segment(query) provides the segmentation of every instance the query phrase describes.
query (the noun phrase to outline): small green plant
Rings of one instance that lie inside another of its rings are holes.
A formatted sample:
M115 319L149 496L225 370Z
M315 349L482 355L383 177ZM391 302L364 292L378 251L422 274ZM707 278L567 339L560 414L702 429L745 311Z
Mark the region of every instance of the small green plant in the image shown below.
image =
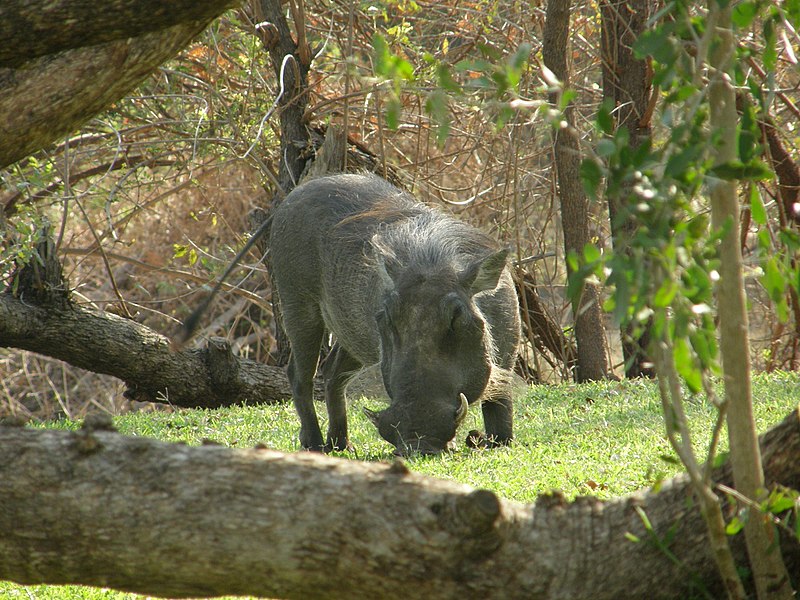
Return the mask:
M605 281L611 291L606 306L618 322L636 327L635 336L648 327L650 340L648 351L655 365L667 434L697 491L720 573L731 584L729 598L745 597L725 535L738 532L744 525L756 586L761 596L773 585L781 589L780 597L791 596L779 552L766 552L771 534L768 519L761 524L752 513L769 505L751 413L750 363L741 250L737 232L739 212L738 185L747 191L753 223L759 228L757 252L761 263L761 281L782 320L788 317L785 288L797 284L795 232L785 232L792 256L783 261L770 254L772 240L757 182L774 176L761 157L759 121L768 118L768 95L743 67L752 49L734 43L734 36L760 16L764 18L762 59L765 69L775 70L775 26L790 14L763 2L740 2L734 11L726 2L710 2L707 10L697 10L692 3L674 2L663 11L670 17L653 24L634 44L638 57L650 61L663 101L659 141L629 148L627 129L613 129L612 106L603 105L596 120L599 140L595 157L584 160L581 170L586 190L597 199L603 181L607 194L620 200L619 219L635 223L635 233L615 241L615 252L607 256L589 245L581 257L570 256L574 276L569 285L573 297L589 276ZM725 424L732 443L734 477L748 518L725 523L721 491L712 485L709 465L714 464ZM719 411L705 451L705 468L697 456L686 410L686 391L691 399L701 394ZM711 382L722 374L728 385L718 394ZM734 83L751 94L735 91Z

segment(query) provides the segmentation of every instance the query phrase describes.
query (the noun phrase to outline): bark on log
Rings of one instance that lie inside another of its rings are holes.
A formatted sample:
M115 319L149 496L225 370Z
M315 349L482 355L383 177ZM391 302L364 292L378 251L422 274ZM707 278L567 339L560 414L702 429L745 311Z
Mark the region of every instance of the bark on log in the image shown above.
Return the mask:
M225 340L213 338L208 349L173 352L170 348L170 340L139 323L113 314L70 305L65 307L32 305L9 294L0 294L0 346L24 349L55 358L94 372L113 375L127 383L126 397L139 401L168 402L174 406L210 408L247 403L271 403L284 400L292 395L284 369L233 356Z
M232 2L224 1L198 3L198 10L179 14L170 3L154 3L145 0L124 2L116 3L129 5L128 11L145 11L150 4L171 5L164 10L176 24L168 27L154 19L137 18L137 27L145 31L149 23L156 31L143 33L136 37L116 38L124 32L112 28L106 33L100 34L95 30L104 30L103 13L86 25L65 26L64 22L54 21L52 35L57 36L60 28L75 32L63 51L52 54L37 55L61 38L38 38L30 33L30 26L15 33L29 39L34 48L7 42L0 64L0 148L0 168L19 160L74 130L132 89L150 72L181 49ZM0 31L15 30L17 20L2 18L14 12L13 5L4 4L0 14ZM63 3L40 3L22 12L28 16L44 6L60 7ZM99 5L86 4L88 11L100 11ZM85 3L72 2L74 9ZM95 39L88 37L89 33L100 36ZM81 37L81 31L87 31L87 36ZM72 47L78 42L83 47Z
M492 492L409 473L404 466L356 462L311 454L288 455L268 450L233 450L217 446L189 447L142 438L129 438L91 424L78 432L46 431L0 426L0 578L21 583L84 584L173 597L249 594L279 598L522 598L680 598L697 591L691 586L702 583L713 598L721 591L698 511L690 505L691 491L684 477L666 482L658 493L646 492L606 503L586 497L569 504L557 495L543 497L533 506L497 498ZM800 420L796 411L762 438L767 481L800 488ZM800 543L787 537L782 542L788 568L795 578L800 574ZM733 539L738 559L744 564L744 544ZM715 479L730 483L728 470L716 470ZM640 514L646 514L653 528L648 534ZM639 536L641 543L629 541L628 534Z
M139 36L149 32L161 30L188 21L209 21L237 3L236 0L173 0L167 3L160 0L109 0L100 3L69 0L44 1L16 0L5 0L0 6L0 39L5 40L0 50L0 67L18 67L31 59L71 49Z

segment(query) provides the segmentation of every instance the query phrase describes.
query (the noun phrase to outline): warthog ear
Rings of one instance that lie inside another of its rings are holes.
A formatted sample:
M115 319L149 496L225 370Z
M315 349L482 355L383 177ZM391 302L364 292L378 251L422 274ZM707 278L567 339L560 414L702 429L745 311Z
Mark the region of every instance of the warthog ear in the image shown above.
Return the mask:
M377 233L371 241L376 263L377 270L381 280L387 289L394 289L397 272L397 258L393 251L384 244Z
M376 427L378 427L379 419L379 413L376 412L364 406L362 409L364 413L372 423Z
M473 295L483 291L494 289L497 285L500 277L506 265L507 257L509 252L507 248L499 251L482 258L474 261L463 270L459 275L459 280Z

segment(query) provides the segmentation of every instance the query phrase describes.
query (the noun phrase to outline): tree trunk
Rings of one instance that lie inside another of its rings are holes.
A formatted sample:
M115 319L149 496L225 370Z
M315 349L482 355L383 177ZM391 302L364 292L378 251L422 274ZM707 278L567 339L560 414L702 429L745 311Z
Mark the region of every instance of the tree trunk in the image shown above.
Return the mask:
M514 274L525 329L524 333L531 344L541 351L548 350L561 364L567 373L573 372L577 365L577 351L574 345L567 338L560 327L549 315L536 291L536 287L530 275L519 268Z
M266 25L259 30L264 47L268 51L276 78L279 83L279 104L281 155L279 174L280 194L288 194L300 181L309 153L310 134L304 120L304 115L308 100L308 82L307 77L311 59L311 51L305 40L304 28L306 24L297 20L299 15L294 14L298 41L293 40L285 14L284 5L278 0L254 0L252 4L257 17L262 21L266 20Z
M281 0L252 0L250 5L256 21L262 25L256 29L264 48L268 52L279 87L277 100L279 106L281 158L279 166L278 185L272 204L271 210L298 184L305 169L307 159L314 155L310 150L310 134L304 119L308 98L308 72L312 55L304 34L305 23L296 19L295 25L298 32L297 43L292 37ZM290 347L282 324L280 300L274 282L270 281L273 291L272 299L275 318L276 364L283 366L289 363ZM271 274L270 261L265 239L261 248L266 256L267 269ZM290 3L292 8L302 5L302 0L298 4Z
M652 135L650 122L652 113L651 74L646 61L636 59L633 52L633 44L646 27L650 13L650 0L605 0L600 4L602 21L601 49L603 70L603 97L610 105L617 129L627 129L629 136L629 145L632 150L649 141ZM635 235L637 224L628 207L629 184L613 194L609 189L606 193L614 251L627 254L630 239ZM653 377L655 373L646 353L650 338L649 326L645 326L645 330L637 335L632 325L628 325L621 332L621 338L626 377Z
M720 262L717 296L721 354L724 376L728 432L735 485L738 492L755 503L763 502L765 483L752 409L748 320L742 268L742 256L735 225L739 220L739 204L736 181L718 180L710 185L712 224L715 229L729 228L719 244ZM709 27L715 34L709 55L711 74L709 85L709 124L718 141L715 164L724 164L737 160L737 129L738 119L731 79L736 52L733 37L730 5L723 8L714 0L709 5ZM749 507L745 530L753 574L759 599L793 597L786 570L779 549L774 547L775 527L770 519L762 517L756 508Z
M567 126L554 131L555 160L564 239L565 253L582 255L584 247L589 241L588 222L588 202L582 187L579 176L581 154L574 121L574 109L571 104L564 108L564 116ZM598 286L587 282L578 301L573 301L573 310L577 348L577 382L606 378L608 371L608 361ZM550 0L547 4L546 19L543 37L543 55L544 63L562 83L565 89L569 87L569 75L567 65L567 42L570 8L570 0ZM551 103L556 105L560 94L551 94Z
M50 22L47 15L63 15L70 19L78 18L82 3L73 2L3 3L0 9L0 29L5 37L0 57L0 130L3 142L0 146L0 169L42 148L74 130L132 89L150 72L184 46L230 4L230 0L180 3L180 7L193 6L193 10L182 12L166 7L149 18L140 15L129 30L121 26L124 16L143 12L154 3L147 0L118 1L113 3L92 4L87 10L98 15L85 23L72 23L59 20ZM122 18L111 16L115 7L124 8ZM113 25L106 32L103 20L107 16ZM141 34L130 38L127 31L136 31ZM166 23L159 22L158 14L164 15ZM51 54L41 54L53 49L63 49ZM19 38L29 42L8 42Z
M492 492L409 473L401 462L390 465L343 460L310 453L286 454L263 449L243 450L215 446L193 447L119 435L102 422L92 422L77 432L0 427L0 578L21 583L84 584L168 597L248 594L278 598L493 598L534 600L556 598L680 598L696 592L701 584L713 598L721 591L698 511L690 505L691 491L683 476L663 483L660 490L607 502L583 497L570 504L557 494L542 497L532 506L497 498ZM796 412L764 436L763 447L768 482L800 488L800 417ZM795 578L800 572L800 544L786 536L783 549ZM744 554L740 535L732 539L739 558ZM727 469L717 470L714 477L729 483Z

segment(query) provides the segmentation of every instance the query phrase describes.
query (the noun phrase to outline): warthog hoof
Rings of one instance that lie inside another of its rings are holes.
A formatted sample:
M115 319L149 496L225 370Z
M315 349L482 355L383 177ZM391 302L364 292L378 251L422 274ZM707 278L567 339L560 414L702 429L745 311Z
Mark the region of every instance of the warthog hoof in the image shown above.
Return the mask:
M508 445L511 441L510 439L500 440L493 436L488 436L482 432L477 430L470 430L465 441L467 447L475 449L481 449L496 448Z
M322 449L324 453L328 454L332 452L354 452L354 447L347 440L343 443L335 442L328 441Z

